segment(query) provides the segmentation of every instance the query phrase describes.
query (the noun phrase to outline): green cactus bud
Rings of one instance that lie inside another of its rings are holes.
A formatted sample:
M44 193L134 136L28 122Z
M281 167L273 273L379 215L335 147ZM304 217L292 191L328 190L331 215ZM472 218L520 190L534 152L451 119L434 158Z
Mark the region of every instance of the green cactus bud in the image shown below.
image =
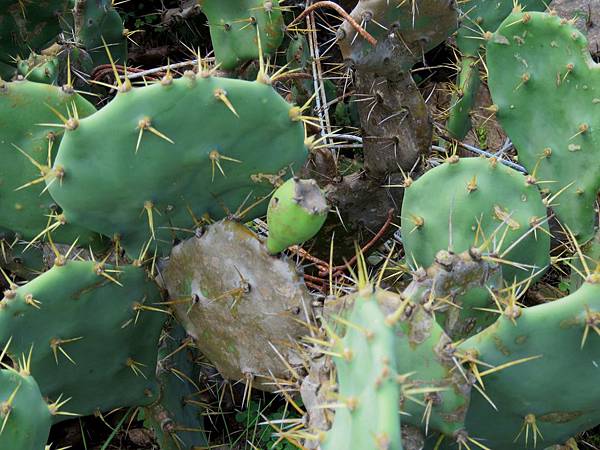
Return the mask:
M266 244L270 254L276 254L295 244L300 244L315 236L324 224L329 208L322 192L314 180L301 180L295 177L286 182L275 191L268 206L267 219L269 230L269 234Z

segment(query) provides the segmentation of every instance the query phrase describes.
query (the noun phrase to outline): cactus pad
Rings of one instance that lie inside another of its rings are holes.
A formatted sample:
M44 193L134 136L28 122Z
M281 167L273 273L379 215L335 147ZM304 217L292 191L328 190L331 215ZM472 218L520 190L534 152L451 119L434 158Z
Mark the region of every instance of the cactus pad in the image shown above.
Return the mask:
M217 368L224 378L235 380L253 380L252 387L262 390L276 390L272 377L287 379L291 375L278 352L293 366L301 361L300 355L290 344L290 340L300 339L308 330L303 323L311 320L305 316L313 300L293 263L270 256L258 237L242 224L224 220L210 226L202 236L189 239L174 248L168 265L162 273L170 295L176 305L175 312L178 319L196 340L199 349Z
M73 130L67 130L54 164L64 170L64 182L51 185L49 191L61 206L67 219L111 237L117 235L130 256L137 258L144 248L159 246L163 253L168 252L176 236L186 237L204 214L219 218L251 206L271 192L274 184L280 184L291 166L299 170L306 157L303 125L296 115L297 109L288 104L269 86L261 83L217 78L187 72L185 77L173 80L168 76L160 83L119 93L115 99L91 117L81 120ZM267 205L264 201L259 208L251 209L249 218L262 214Z
M199 353L193 345L192 339L187 334L181 325L173 321L164 331L161 340L158 357L157 375L160 385L160 398L156 403L145 409L145 423L153 429L161 450L175 450L188 449L207 444L204 432L202 409L198 397L200 393L197 385L199 372L196 359L199 358Z
M343 57L358 67L383 74L388 73L394 77L400 72L408 71L425 53L444 41L457 28L457 13L452 0L422 0L418 2L401 0L360 0L350 15L378 41L375 47L361 36L357 36L357 32L348 21L344 22L338 33L338 41Z
M598 168L600 143L600 69L590 56L586 39L574 26L552 14L535 12L525 13L517 11L510 15L490 38L487 47L487 64L489 72L489 85L497 111L497 117L518 150L520 161L537 180L548 183L541 186L552 195L551 205L562 223L570 228L581 243L593 237L596 195L600 187L600 172Z
M274 54L283 41L284 22L278 0L269 1L261 0L199 0L202 10L207 17L210 28L211 37L216 57L222 68L226 70L233 69L243 62L248 60L259 59L259 45L258 34L260 34L260 44L264 54Z
M524 265L523 270L508 264L502 265L502 275L509 284L523 280L549 265L550 241L545 223L546 211L537 186L530 184L522 174L495 161L482 158L453 158L429 171L406 189L403 204L402 233L408 261L413 261L425 268L432 264L438 251L448 249L459 252L483 245L484 252L497 252L504 260ZM487 291L479 289L480 292L469 292L457 301L473 307L485 306L488 296ZM479 320L486 320L486 315L470 308L457 309L451 307L451 313L459 313L465 319L471 316L479 316ZM495 320L493 316L487 316L487 320ZM532 227L543 228L534 232ZM446 325L448 333L453 328ZM483 321L477 326L488 325ZM448 320L455 321L450 314Z
M114 61L119 64L125 64L127 60L127 40L125 39L123 23L119 14L113 7L114 1L108 0L77 0L73 12L76 37L87 50L94 63L94 66L110 63L106 50L107 47Z
M447 127L451 134L458 139L463 139L471 128L471 121L470 114L475 102L480 83L479 70L479 54L485 42L482 37L485 32L494 32L505 18L510 14L514 4L509 1L477 0L467 0L460 2L461 16L460 14L461 25L458 30L456 40L458 48L462 54L461 69L458 81L458 93L453 96L450 115ZM520 0L521 7L533 11L545 11L548 2L543 0Z
M31 240L47 227L50 214L55 216L51 223L66 222L60 214L60 210L45 188L44 182L60 184L62 173L60 167L50 168L63 133L61 127L40 126L40 124L62 123L57 115L68 115L67 110L76 109L81 118L94 113L96 108L77 94L72 94L63 88L25 81L6 83L0 82L0 154L2 161L0 168L0 225L11 230L20 235L22 239ZM81 245L87 246L95 241L96 234L67 223L56 230L54 237L58 242L70 244L78 237Z
M47 441L52 421L52 415L50 407L44 400L37 383L26 371L10 369L12 370L0 370L0 421L2 428L0 435L0 447L4 450L39 450L43 449Z
M68 412L86 415L125 406L149 404L158 397L158 386L154 378L157 343L166 315L146 309L160 301L160 294L143 269L130 266L112 267L90 261L68 261L63 265L57 266L25 285L6 292L0 304L0 342L4 343L13 338L8 353L14 361L22 354L27 354L32 345L31 372L39 384L43 394L50 398L70 398Z
M600 287L596 275L592 275L575 293L554 302L523 309L517 307L507 311L494 325L459 345L459 352L469 353L484 364L480 366L480 373L508 363L529 360L482 377L486 394L496 406L497 411L480 394L474 394L466 421L469 434L495 450L507 450L532 446L534 438L545 446L564 443L571 437L600 423L600 412L597 407L600 397L596 388L599 371L597 360L600 356L600 338L598 330L600 323ZM550 376L558 373L565 376Z
M336 355L333 359L336 368L338 383L338 398L336 402L335 417L332 427L326 434L321 445L322 450L376 450L380 449L401 450L400 416L398 412L401 385L399 383L395 350L394 330L386 321L386 317L379 304L377 294L372 293L372 287L366 287L353 298L354 304L348 317L344 320L349 323L342 338L332 336L333 345L330 350Z

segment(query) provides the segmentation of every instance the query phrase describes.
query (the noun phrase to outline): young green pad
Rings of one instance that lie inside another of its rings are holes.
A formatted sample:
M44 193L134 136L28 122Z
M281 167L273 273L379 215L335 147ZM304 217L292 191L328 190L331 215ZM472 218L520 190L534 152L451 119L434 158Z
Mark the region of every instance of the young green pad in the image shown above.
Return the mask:
M496 406L497 411L480 394L473 394L467 418L467 429L470 435L494 450L509 450L534 446L535 441L541 447L564 443L571 437L600 424L600 412L597 407L600 400L597 383L600 372L598 361L600 354L600 288L597 275L592 275L576 292L560 300L530 308L507 311L494 325L458 346L458 353L470 353L485 364L478 367L481 372L512 363L522 362L482 377L486 394Z
M73 226L60 217L60 210L46 189L45 181L52 184L60 184L63 173L60 166L50 168L65 128L68 124L69 113L83 117L93 114L96 108L83 98L67 89L28 81L0 82L0 155L2 162L0 166L0 225L17 233L25 240L31 240L38 236L50 223L66 222L53 233L56 242L71 244L79 237L79 244L85 246L94 243L98 238L96 234L88 230ZM48 219L53 214L57 219Z
M317 234L325 222L329 208L324 195L314 180L301 180L295 177L286 182L276 190L272 197L268 207L267 218L269 229L269 234L266 244L269 252L273 254L281 252L291 245L300 244L310 239Z
M40 450L44 448L48 438L52 421L52 415L50 406L44 400L37 383L25 370L12 370L0 370L0 422L2 429L0 433L0 447L4 450Z
M380 307L371 287L366 287L355 297L351 312L346 319L349 324L342 339L334 338L334 344L331 351L337 355L333 358L336 368L338 383L338 398L335 410L335 418L331 429L327 432L321 445L322 450L337 450L341 449L356 450L402 450L399 407L401 386L398 382L397 363L393 328L386 324L386 317Z
M290 171L301 167L307 154L299 108L294 108L279 96L272 87L261 83L211 77L206 72L198 76L189 71L185 77L174 80L168 77L161 83L129 90L119 93L114 100L91 117L81 120L76 129L66 131L54 165L64 170L64 182L52 184L49 189L64 211L67 220L83 225L108 236L118 235L126 251L135 259L149 246L151 255L157 245L162 253L169 251L175 236L187 237L205 213L216 219L247 208L250 213L243 218L250 219L264 214L267 203L261 202Z
M33 53L25 60L18 60L17 65L18 73L28 80L39 83L52 84L56 84L58 79L59 71L59 61L57 57L40 55Z
M51 399L70 398L68 412L87 415L120 407L149 404L158 398L159 389L154 376L157 358L156 347L166 314L151 309L161 299L159 291L143 269L132 266L111 267L89 261L69 261L61 266L57 266L15 290L7 291L0 303L0 343L11 341L8 353L14 361L23 353L27 354L32 346L31 373L36 379L44 396Z
M600 187L600 172L598 164L600 152L600 69L590 56L586 39L576 28L552 14L535 12L525 13L516 11L508 17L490 38L487 47L487 65L489 73L489 85L493 100L497 108L497 117L518 150L520 162L540 181L546 183L541 186L551 194L551 205L562 223L570 228L579 241L584 242L593 236L596 195Z
M259 50L261 47L264 54L274 54L283 41L284 22L278 0L269 1L263 0L198 0L203 12L207 16L212 41L216 58L222 69L232 70L245 61L259 59ZM260 43L258 37L260 33Z
M402 235L408 261L427 268L434 262L437 251L449 249L456 252L462 252L474 246L490 253L496 251L501 259L523 265L523 269L507 264L502 265L502 276L510 285L515 281L521 281L540 271L549 264L550 240L545 222L546 210L537 186L530 184L525 176L493 159L451 157L443 164L429 171L406 189L402 209ZM466 335L467 327L448 326L456 320L453 315L460 314L459 323L471 324L471 315L479 321L475 326L484 326L495 319L494 315L486 314L472 308L489 306L488 291L478 288L455 300L465 305L462 310L451 308L446 320L446 331L454 335L453 328L460 335Z

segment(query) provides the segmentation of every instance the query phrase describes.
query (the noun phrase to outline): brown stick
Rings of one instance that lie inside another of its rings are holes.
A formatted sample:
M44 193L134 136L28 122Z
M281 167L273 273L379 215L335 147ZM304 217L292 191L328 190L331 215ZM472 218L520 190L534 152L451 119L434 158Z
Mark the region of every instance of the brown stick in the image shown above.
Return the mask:
M377 46L377 40L373 36L360 26L360 24L354 20L351 15L346 12L341 6L331 1L318 1L307 8L295 19L287 26L288 30L293 25L301 20L309 14L319 8L330 8L336 10L358 33L373 46Z
M326 280L322 278L314 276L308 274L304 274L304 277L305 281L309 281L313 283L317 283L321 285L324 285L326 282Z
M313 256L305 250L297 245L288 248L288 250L311 262L315 264L320 271L328 271L329 265L328 263L318 258Z

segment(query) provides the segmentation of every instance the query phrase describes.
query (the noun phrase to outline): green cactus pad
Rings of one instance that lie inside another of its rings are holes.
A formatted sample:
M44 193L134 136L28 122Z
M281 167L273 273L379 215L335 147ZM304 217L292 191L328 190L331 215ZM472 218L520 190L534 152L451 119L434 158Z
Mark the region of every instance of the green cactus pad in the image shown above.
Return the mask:
M68 130L61 144L55 163L65 171L63 182L51 185L49 190L63 209L66 219L85 226L108 236L118 235L124 247L133 258L138 257L144 248L159 246L162 252L168 252L176 236L188 237L204 213L219 218L251 206L272 192L273 184L280 183L291 168L300 169L307 155L299 110L286 103L270 86L261 83L201 76L188 72L185 77L119 93L115 99L93 116L80 121L76 129ZM251 209L249 218L263 214L267 204L263 201L258 208Z
M423 268L432 264L438 251L447 249L451 246L453 251L462 252L473 246L481 246L486 240L490 242L483 251L492 252L495 243L503 242L498 254L505 260L534 267L523 270L507 264L502 265L503 278L510 284L525 279L549 264L550 240L545 222L537 232L531 232L531 228L545 220L546 210L537 187L528 183L527 178L520 173L496 161L482 158L453 158L429 171L406 189L402 209L402 235L408 261L414 261ZM460 322L471 322L468 317L479 316L477 326L487 325L484 321L495 320L493 316L471 308L485 306L488 296L484 288L477 291L471 291L456 301L472 307L459 310L453 307L447 320L454 321L453 314L460 313ZM447 324L447 332L456 327ZM511 250L512 244L517 243ZM511 249L507 254L502 253Z
M267 215L267 220L269 228L269 234L266 244L270 253L275 254L281 252L291 245L303 243L316 235L325 222L329 208L324 195L314 180L303 180L292 178L279 187L273 195L269 204Z
M518 150L520 162L540 181L548 183L541 186L553 196L560 193L551 203L560 221L570 228L581 243L593 237L595 216L594 209L597 193L600 187L600 171L598 167L600 144L600 69L590 56L586 39L575 27L551 14L533 12L529 13L515 12L508 17L489 41L487 47L487 63L489 74L489 85L497 111L497 117Z
M460 71L458 78L458 91L453 96L451 101L450 114L447 125L447 128L452 137L461 140L467 135L472 126L470 113L475 103L477 94L481 83L479 72L479 63L478 59L468 57L464 57L461 62Z
M48 167L48 158L53 159L57 151L62 133L62 127L40 126L40 124L63 124L57 114L67 115L67 110L75 107L80 117L84 117L94 113L95 107L78 95L69 93L63 88L25 81L9 83L0 83L0 155L2 162L0 166L0 225L17 233L25 240L31 240L46 228L49 223L49 214L59 215L60 211L55 202L45 189L43 175L48 182L59 184L61 174L59 166L52 170ZM54 232L54 239L58 242L70 244L79 236L79 245L87 246L97 241L97 235L93 232L68 224L60 227ZM28 187L23 187L32 182L36 183ZM57 219L63 221L62 216Z
M460 14L461 26L458 30L456 39L459 50L465 55L472 56L477 56L484 47L486 41L482 39L484 32L493 32L497 30L500 25L513 11L515 5L513 1L477 0L466 0L460 2L461 16ZM542 0L519 0L520 9L528 11L545 11L549 2Z
M45 447L50 431L52 416L49 406L44 400L37 383L26 371L8 370L0 370L0 421L2 428L0 435L0 447L4 450L41 450Z
M413 281L413 289L408 289L403 296L380 290L376 295L385 313L393 317L397 311L404 311L395 319L395 350L399 374L404 375L406 379L403 384L400 408L402 412L402 423L425 429L450 435L463 428L470 396L471 387L454 368L451 355L446 353L446 348L451 341L436 321L430 312L426 311L421 303L430 291L431 284ZM431 412L427 415L426 408Z
M379 305L377 296L372 293L371 287L365 287L354 299L354 304L347 320L351 325L347 327L344 337L335 341L332 351L340 355L333 358L336 367L338 383L338 406L335 410L335 418L331 429L326 434L321 446L322 450L377 450L381 449L402 450L400 426L400 416L398 410L400 399L400 386L397 375L397 363L393 328L386 324L386 317Z
M600 285L593 275L579 290L565 298L550 303L524 309L515 309L500 317L494 325L460 345L459 352L472 354L486 365L480 367L480 371L529 358L536 358L482 377L486 394L496 406L496 411L480 394L474 393L467 417L467 429L470 435L494 450L509 450L532 447L534 434L540 446L564 443L571 437L600 424L600 412L597 406L600 401L597 384L599 374L600 338L596 333L600 324ZM529 443L525 442L527 428ZM540 431L537 435L534 431L534 426Z
M113 0L77 0L73 9L75 21L74 26L76 38L85 47L95 66L111 63L106 50L108 48L115 64L127 64L127 41L124 35L124 29L122 20L119 14L112 5Z
M494 32L505 18L510 14L515 5L510 1L474 0L466 0L460 2L461 13L460 18L462 24L458 30L456 38L458 49L462 53L461 70L458 81L458 94L453 96L449 120L447 126L450 133L457 139L463 139L471 128L471 120L470 113L474 105L480 84L479 73L479 56L486 42L482 38L485 32ZM520 0L521 7L527 10L538 11L545 10L548 2L543 0Z
M258 35L260 32L260 43L264 54L273 54L281 44L283 39L284 22L278 0L269 1L259 0L199 0L203 13L207 16L212 41L216 58L222 68L230 71L243 62L259 58L259 46Z
M198 385L199 373L197 361L200 357L198 350L194 347L192 339L187 334L184 328L174 321L171 326L162 334L158 357L157 375L161 388L159 401L145 409L145 423L153 429L159 443L161 450L173 450L190 449L195 447L207 445L203 422L203 413L198 396L200 394Z
M162 300L157 287L148 279L144 269L131 266L111 267L89 261L69 261L61 266L57 266L16 290L7 291L0 304L0 342L4 344L13 338L8 353L14 361L22 354L27 354L32 346L31 372L39 384L42 393L50 399L70 398L67 411L81 415L87 415L120 407L149 404L156 400L160 391L154 376L157 355L156 350L160 333L167 314L144 309Z

